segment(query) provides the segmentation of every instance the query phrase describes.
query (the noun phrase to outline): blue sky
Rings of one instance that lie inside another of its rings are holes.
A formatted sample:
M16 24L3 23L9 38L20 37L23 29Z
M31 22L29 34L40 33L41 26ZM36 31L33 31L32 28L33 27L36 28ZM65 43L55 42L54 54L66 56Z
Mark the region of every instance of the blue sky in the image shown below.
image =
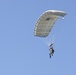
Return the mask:
M75 75L76 73L76 18L75 20L76 14L76 1L68 0L32 0L34 1L26 0L1 0L0 3L0 75ZM33 35L34 31L34 27L37 20L40 15L47 10L62 10L66 12L69 15L65 16L65 20L59 19L58 19L53 28L51 32L51 34L50 39L54 34L56 35L55 37L56 39L54 43L54 47L55 51L54 55L50 60L48 53L49 55L49 47L42 41Z

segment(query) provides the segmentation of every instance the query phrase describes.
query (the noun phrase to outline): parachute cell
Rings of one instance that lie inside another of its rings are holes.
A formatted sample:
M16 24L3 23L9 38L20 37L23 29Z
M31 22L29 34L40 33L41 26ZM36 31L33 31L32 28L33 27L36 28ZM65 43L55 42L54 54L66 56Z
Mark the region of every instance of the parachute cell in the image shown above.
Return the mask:
M49 34L53 26L56 21L60 16L64 17L66 14L66 12L57 10L47 10L49 11L45 11L39 18L35 26L34 31L34 35L40 37L47 37Z

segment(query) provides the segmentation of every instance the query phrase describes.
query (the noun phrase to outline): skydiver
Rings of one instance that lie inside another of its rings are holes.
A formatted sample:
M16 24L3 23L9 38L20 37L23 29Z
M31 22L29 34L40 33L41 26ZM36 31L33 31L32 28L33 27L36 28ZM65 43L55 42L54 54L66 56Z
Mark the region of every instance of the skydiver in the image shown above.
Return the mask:
M51 59L51 54L53 56L54 53L53 44L51 44L50 47L49 51L50 51L49 55Z

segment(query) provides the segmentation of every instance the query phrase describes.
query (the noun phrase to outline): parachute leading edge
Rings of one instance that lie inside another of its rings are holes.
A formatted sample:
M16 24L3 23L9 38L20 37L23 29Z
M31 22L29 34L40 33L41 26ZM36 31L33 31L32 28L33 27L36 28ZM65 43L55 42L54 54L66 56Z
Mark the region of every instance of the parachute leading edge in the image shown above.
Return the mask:
M66 12L57 10L47 10L49 11L45 11L39 18L35 26L34 31L34 35L40 37L47 37L51 31L51 30L53 26L56 21L60 16L63 17L66 15Z

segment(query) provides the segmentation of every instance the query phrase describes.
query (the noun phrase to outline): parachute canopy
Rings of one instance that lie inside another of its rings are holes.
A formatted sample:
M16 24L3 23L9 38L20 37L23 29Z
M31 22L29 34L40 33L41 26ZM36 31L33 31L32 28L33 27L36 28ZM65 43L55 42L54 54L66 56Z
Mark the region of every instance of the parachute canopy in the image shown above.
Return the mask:
M66 15L66 12L57 10L47 10L49 11L45 11L39 18L35 26L34 31L34 35L40 37L47 37L49 34L53 26L56 21L60 16L63 17Z

